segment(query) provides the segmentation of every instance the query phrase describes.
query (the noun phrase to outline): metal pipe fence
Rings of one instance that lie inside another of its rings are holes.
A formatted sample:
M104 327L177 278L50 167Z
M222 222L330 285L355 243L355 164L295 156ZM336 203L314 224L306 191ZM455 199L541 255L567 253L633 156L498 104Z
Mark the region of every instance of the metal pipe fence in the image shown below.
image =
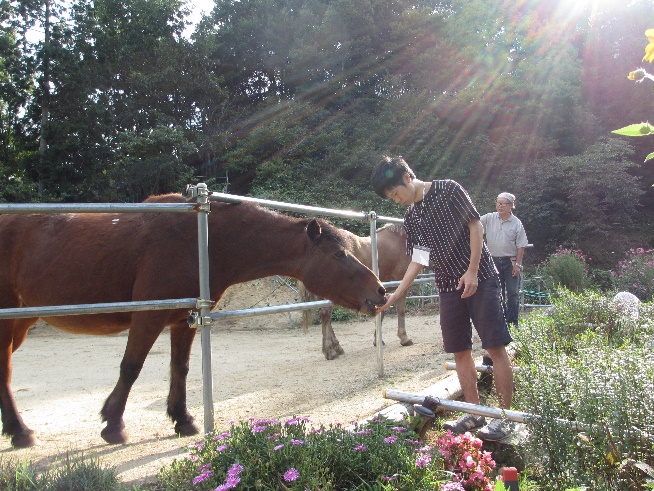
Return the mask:
M218 201L234 203L247 202L271 208L300 213L369 221L373 262L372 271L378 276L376 228L378 222L403 224L403 220L391 217L377 216L375 212L358 212L317 207L211 192L203 182L193 186L188 186L183 194L195 203L81 204L0 204L0 214L31 214L84 213L196 213L198 218L198 235L200 298L190 298L127 302L31 307L0 309L0 319L13 318L47 317L119 312L187 308L193 311L189 314L189 326L201 328L204 423L205 433L213 431L214 422L213 409L213 390L210 329L214 320L230 317L243 317L318 308L333 304L327 300L289 304L280 306L211 313L210 308L213 303L210 297L209 282L208 226L209 201ZM380 315L375 315L379 377L383 377L383 348ZM415 284L433 281L433 276L416 279ZM386 282L387 287L397 286L400 282Z

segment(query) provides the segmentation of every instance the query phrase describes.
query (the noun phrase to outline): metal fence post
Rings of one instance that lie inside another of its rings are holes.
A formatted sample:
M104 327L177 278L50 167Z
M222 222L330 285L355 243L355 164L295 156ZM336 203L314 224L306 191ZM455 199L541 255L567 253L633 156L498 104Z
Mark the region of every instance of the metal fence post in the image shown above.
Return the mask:
M368 215L370 223L371 253L372 270L375 275L379 276L378 256L377 233L376 227L377 220L377 216L374 211L370 211ZM383 347L381 313L375 315L375 332L377 352L378 375L380 378L384 376Z
M202 360L203 395L204 415L204 430L206 434L214 431L213 377L212 372L211 333L211 325L212 321L210 314L212 303L210 297L208 235L208 213L210 212L209 195L206 183L199 183L197 187L198 217L198 241L199 263L200 297L197 302L200 314Z

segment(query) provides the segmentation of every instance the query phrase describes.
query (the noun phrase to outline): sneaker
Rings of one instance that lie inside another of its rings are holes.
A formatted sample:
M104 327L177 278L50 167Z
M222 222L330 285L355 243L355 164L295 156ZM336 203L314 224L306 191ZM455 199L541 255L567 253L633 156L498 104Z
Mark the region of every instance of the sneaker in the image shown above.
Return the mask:
M498 441L503 439L513 432L512 424L508 421L505 421L501 419L492 419L489 424L477 431L476 436L484 440L491 441Z
M475 416L471 414L465 414L456 420L448 421L443 424L443 429L452 431L455 434L459 434L471 431L482 427L486 424L484 416Z

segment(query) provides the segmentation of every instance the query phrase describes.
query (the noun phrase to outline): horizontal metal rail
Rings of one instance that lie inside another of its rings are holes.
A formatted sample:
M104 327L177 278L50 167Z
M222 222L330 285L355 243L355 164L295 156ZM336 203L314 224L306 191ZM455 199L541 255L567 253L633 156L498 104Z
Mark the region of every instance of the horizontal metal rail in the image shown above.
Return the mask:
M302 205L270 200L238 196L224 193L212 192L208 199L211 201L218 201L232 203L239 203L243 202L254 203L259 205L286 211L297 212L305 214L309 213L313 213L324 216L355 219L360 220L368 220L370 215L368 212L358 212ZM376 216L377 221L403 224L404 220L392 217Z
M220 312L213 312L209 315L212 320L236 317L250 317L278 313L283 313L301 310L307 310L331 306L335 305L330 300L321 300L319 301L305 302L290 304L235 310Z
M0 309L0 319L16 318L54 317L59 316L106 313L136 311L159 310L176 309L185 308L196 309L197 298L185 298L179 299L144 301L88 304L54 306L40 307L26 307L18 308Z
M275 306L271 306L219 312L212 312L209 317L213 320L236 317L251 317L279 313L284 313L302 310L310 310L325 307L334 306L335 304L328 300L320 300L309 302L300 302ZM430 278L429 276L414 280L414 283L425 283L433 280L433 273ZM390 287L399 285L400 281L393 281L391 282L383 282L382 285L386 287Z

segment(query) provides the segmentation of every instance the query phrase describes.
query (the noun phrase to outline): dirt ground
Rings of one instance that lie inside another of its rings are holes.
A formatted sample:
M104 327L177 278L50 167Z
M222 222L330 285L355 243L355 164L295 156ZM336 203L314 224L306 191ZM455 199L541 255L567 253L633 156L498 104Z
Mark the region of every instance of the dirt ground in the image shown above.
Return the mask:
M228 427L230 421L248 418L284 418L296 416L308 417L315 424L348 423L361 420L392 404L381 396L384 387L416 393L450 374L442 366L450 359L442 350L437 311L429 308L425 314L407 316L407 331L415 345L401 348L396 335L396 317L391 314L384 323L383 377L379 376L377 350L373 345L374 319L365 317L335 324L334 329L346 354L328 362L321 353L321 328L314 324L305 335L302 329L299 312L220 321L211 331L215 420L218 429ZM27 425L36 432L41 444L31 449L13 450L7 437L0 440L0 459L26 459L41 468L70 454L97 458L102 464L114 466L123 483L139 484L152 481L161 467L187 455L187 446L201 438L179 438L173 435L173 426L165 414L169 377L168 371L170 351L168 333L164 332L151 351L128 399L125 420L131 439L128 445L108 445L99 437L102 426L99 415L102 404L116 383L128 333L99 337L62 333L41 322L32 328L23 346L14 354L13 389L18 406ZM227 310L280 304L295 300L297 295L287 286L267 278L229 288L219 307ZM203 409L200 336L195 341L188 380L188 406L199 427L203 429Z

